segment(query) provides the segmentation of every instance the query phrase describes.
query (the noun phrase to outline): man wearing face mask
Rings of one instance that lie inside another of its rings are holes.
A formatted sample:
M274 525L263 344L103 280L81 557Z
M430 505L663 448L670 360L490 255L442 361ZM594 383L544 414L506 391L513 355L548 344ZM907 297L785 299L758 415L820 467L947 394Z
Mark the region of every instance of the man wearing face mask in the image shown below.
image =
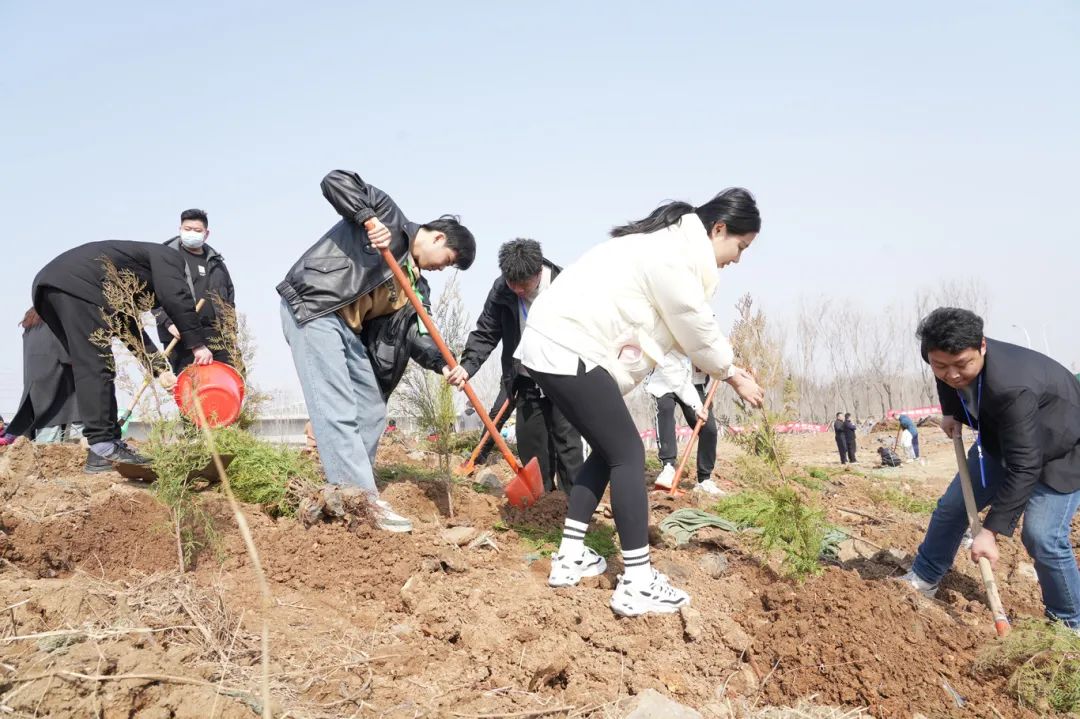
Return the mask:
M221 340L216 327L218 302L223 302L230 307L235 307L235 295L233 283L223 257L206 242L209 234L207 213L200 209L191 209L181 212L179 234L163 244L178 251L185 262L185 276L190 290L197 301L206 298L199 314L214 360L232 365L232 357L221 345ZM176 325L162 308L158 308L153 311L158 324L158 333L162 344L166 345L179 335ZM193 356L190 350L178 345L168 359L174 373L178 374L193 362Z
M530 239L515 239L502 245L497 258L501 274L492 287L474 331L470 333L459 366L449 374L448 381L458 387L477 372L498 344L502 343L502 384L508 396L513 397L516 414L518 447L522 462L527 463L533 456L538 459L546 490L554 491L556 470L561 490L568 492L584 461L581 435L542 392L518 360L513 359L532 303L558 276L561 269L543 257L540 243Z

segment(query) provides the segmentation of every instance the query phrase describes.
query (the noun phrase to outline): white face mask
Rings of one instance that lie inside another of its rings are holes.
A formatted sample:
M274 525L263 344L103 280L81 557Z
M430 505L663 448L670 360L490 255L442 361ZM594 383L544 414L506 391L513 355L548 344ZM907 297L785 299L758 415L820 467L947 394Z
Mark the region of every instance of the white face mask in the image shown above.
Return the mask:
M197 231L180 231L180 239L183 246L189 249L199 249L205 244L205 234Z

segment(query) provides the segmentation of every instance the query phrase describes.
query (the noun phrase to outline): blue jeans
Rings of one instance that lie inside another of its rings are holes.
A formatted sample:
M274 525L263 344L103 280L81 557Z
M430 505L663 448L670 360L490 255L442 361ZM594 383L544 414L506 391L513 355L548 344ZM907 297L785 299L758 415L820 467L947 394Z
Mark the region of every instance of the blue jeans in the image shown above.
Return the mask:
M328 482L337 485L360 487L374 499L379 498L373 470L377 448L385 426L385 405L365 348L360 339L335 312L298 326L287 303L281 302L281 318L284 336L290 347L310 416L320 458Z
M67 425L55 425L43 428L37 430L34 436L34 442L40 444L47 444L76 441L82 438L82 427L81 423L74 423Z
M1080 628L1080 573L1070 540L1070 523L1080 504L1080 491L1063 494L1040 482L1036 486L1025 508L1021 539L1034 564L1039 580L1047 616L1062 621L1072 628ZM953 564L968 523L958 474L939 501L912 567L917 577L936 585ZM999 460L987 454L984 458L987 488L981 486L977 451L973 446L967 455L977 507L981 510L991 503L1006 474Z

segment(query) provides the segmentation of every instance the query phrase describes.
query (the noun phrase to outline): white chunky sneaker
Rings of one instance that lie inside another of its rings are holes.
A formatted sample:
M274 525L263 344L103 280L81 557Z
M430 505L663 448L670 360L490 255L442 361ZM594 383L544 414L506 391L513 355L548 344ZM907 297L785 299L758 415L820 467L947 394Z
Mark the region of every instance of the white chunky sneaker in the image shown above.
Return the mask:
M607 567L605 559L594 551L586 547L580 558L572 560L556 553L552 554L548 584L552 587L565 587L577 585L583 577L599 576L605 572Z
M920 578L912 571L909 571L908 573L893 580L907 584L924 596L930 599L934 598L938 589L939 584L931 584Z
M376 525L382 530L399 533L411 532L413 528L412 522L407 518L394 512L385 500L379 499L371 503L375 514Z
M653 569L652 582L632 582L619 575L619 580L610 602L611 609L618 615L626 617L634 617L649 613L676 613L680 607L690 604L690 596L684 591L673 587L665 575Z
M694 489L695 492L703 493L719 497L727 494L711 479L707 479L697 484Z
M667 489L671 489L675 474L675 467L670 464L665 464L661 472L655 480L655 486Z

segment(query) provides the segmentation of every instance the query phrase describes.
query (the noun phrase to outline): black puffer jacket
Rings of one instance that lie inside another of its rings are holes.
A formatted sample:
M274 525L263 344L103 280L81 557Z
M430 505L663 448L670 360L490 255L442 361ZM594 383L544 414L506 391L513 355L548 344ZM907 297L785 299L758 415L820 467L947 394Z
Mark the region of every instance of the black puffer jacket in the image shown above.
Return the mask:
M420 225L409 222L400 209L387 194L362 180L356 173L336 169L328 174L321 183L324 196L344 219L336 224L302 255L276 289L288 304L297 322L302 325L318 317L331 313L373 290L391 277L391 272L378 251L371 247L362 223L375 216L390 230L392 237L390 250L399 263L404 262Z
M176 251L156 243L110 240L85 244L66 251L47 264L35 278L32 290L35 308L39 307L42 291L46 287L51 287L100 307L106 306L102 288L106 281L105 262L111 262L118 271L128 270L146 285L146 291L154 294L155 299L173 320L181 334L183 345L190 349L205 345L207 341L201 322L194 309L195 302L185 277L186 264Z
M421 332L416 311L410 302L392 314L366 320L360 336L366 348L384 400L388 400L404 373L410 358L426 369L437 373L441 372L446 363L430 335ZM425 278L420 277L416 288L421 292L425 308L431 311L427 298L431 292Z
M206 273L205 294L195 296L196 302L204 297L206 301L199 315L207 337L212 338L217 334L214 327L216 316L216 309L213 299L214 294L230 306L235 306L235 289L223 257L209 245L204 245ZM165 310L159 307L154 309L153 314L157 322L159 339L164 347L173 339L167 329L172 322ZM177 252L186 252L181 246L178 235L162 244ZM195 294L194 282L190 274L189 266L185 260L184 265L185 275L189 288Z

